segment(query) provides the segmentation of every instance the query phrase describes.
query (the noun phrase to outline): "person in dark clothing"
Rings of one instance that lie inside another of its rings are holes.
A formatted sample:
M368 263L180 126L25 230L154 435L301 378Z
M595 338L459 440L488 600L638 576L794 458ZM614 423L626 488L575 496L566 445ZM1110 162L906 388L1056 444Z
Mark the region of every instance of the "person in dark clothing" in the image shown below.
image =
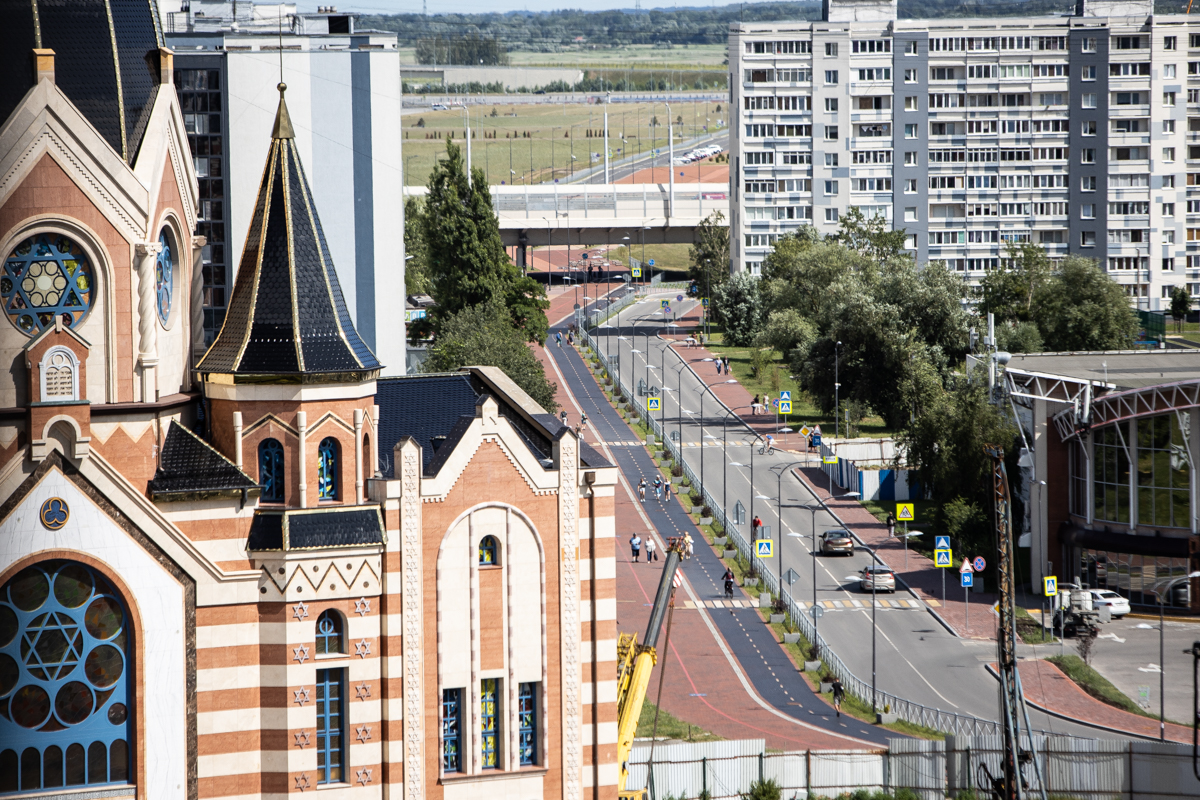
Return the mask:
M844 698L844 688L840 680L840 679L835 678L832 684L832 691L833 703L838 717L840 717L840 707Z
M728 566L722 578L726 597L731 598L733 597L733 589L735 577L731 569Z
M889 513L887 517L886 522L888 533L889 538L895 537L895 526L896 522L893 514Z

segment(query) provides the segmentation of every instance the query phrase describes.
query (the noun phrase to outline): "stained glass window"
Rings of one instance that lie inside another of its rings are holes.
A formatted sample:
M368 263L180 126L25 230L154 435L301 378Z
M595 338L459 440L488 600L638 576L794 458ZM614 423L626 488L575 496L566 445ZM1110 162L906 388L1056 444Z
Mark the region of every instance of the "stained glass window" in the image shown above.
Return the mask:
M276 439L264 439L259 446L259 481L262 486L261 500L265 502L284 502L284 488L285 484L284 467L284 453L282 445Z
M159 318L164 325L168 322L171 309L173 286L173 256L171 238L165 228L160 234L159 240L160 250L157 257L155 277L156 281L156 301Z
M338 500L338 443L334 438L328 437L321 441L318 450L318 492L319 500Z
M318 784L323 784L344 782L344 717L342 707L344 691L344 669L324 669L317 670L316 693L317 728L317 764Z
M497 565L498 544L496 538L490 535L486 535L480 540L478 556L480 565Z
M53 560L26 567L0 588L0 794L74 786L129 783L132 685L128 680L129 635L123 602L102 575L77 562Z
M93 302L94 276L80 245L67 237L50 234L40 234L23 240L6 258L0 280L0 300L9 319L23 332L33 336L52 324L57 316L69 327L75 327L86 315Z
M316 627L316 651L318 655L335 654L345 653L342 634L343 628L341 616L334 610L326 610L318 617Z
M537 744L536 683L520 683L518 697L518 743L520 762L521 766L537 765Z
M444 689L443 693L442 710L442 772L460 772L462 768L460 749L461 735L461 689Z
M482 750L481 755L481 765L483 769L494 769L498 767L498 725L499 703L499 679L485 679L481 681L480 706L480 729Z

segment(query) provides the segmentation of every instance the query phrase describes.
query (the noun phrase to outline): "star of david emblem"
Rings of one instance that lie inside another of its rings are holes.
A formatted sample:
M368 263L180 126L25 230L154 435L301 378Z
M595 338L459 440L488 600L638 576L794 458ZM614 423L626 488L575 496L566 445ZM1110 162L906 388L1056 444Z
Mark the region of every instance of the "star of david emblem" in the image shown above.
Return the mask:
M293 616L297 621L301 621L309 616L307 604L302 601L292 607L293 609Z
M307 645L301 645L293 648L294 655L292 659L302 664L309 656L309 649Z
M371 611L370 603L370 599L364 597L355 601L355 612L361 616L363 616Z
M355 655L365 659L365 657L371 653L371 641L364 639L355 644Z
M294 734L295 740L295 746L296 746L302 749L306 746L310 744L310 734L306 731L302 731Z
M371 689L370 685L364 682L355 687L356 697L360 700L364 700L371 697Z
M294 690L294 702L302 706L310 700L309 689L305 687L300 689Z
M357 771L357 780L360 784L365 785L371 782L372 776L372 768L362 768Z
M371 739L371 726L363 724L356 728L356 738L360 743L364 743Z
M304 791L305 789L310 788L310 782L307 774L302 774L295 777L295 788L300 791Z

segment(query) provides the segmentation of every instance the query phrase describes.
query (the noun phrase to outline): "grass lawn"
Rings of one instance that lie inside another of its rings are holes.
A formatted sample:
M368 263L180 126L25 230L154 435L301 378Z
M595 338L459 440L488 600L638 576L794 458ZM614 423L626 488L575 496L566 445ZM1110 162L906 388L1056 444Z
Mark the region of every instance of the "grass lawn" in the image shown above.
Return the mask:
M685 244L647 244L644 249L644 257L647 262L652 259L655 261L654 272L666 271L685 274L664 276L666 280L679 280L686 279L686 275L689 265L689 252L691 245ZM630 248L620 247L614 248L610 253L611 257L627 264L630 251L639 261L643 259L643 247L639 244L633 244Z
M1049 631L1041 626L1040 617L1033 616L1025 609L1018 605L1016 609L1016 632L1023 642L1029 644L1046 644L1059 642L1057 638Z
M797 431L801 425L820 424L825 436L833 436L835 424L832 414L825 414L814 405L810 396L802 390L790 374L788 366L779 355L772 353L771 365L757 378L751 375L751 348L722 345L722 334L715 330L708 346L715 353L729 357L733 376L753 395L778 397L779 390L791 390L793 399L793 414L781 417L781 423ZM892 435L880 417L867 417L859 423L852 423L851 433L856 437L874 437Z
M509 183L526 184L568 180L573 173L603 163L604 105L583 103L502 104L469 106L472 131L472 166L484 170L491 184ZM444 156L446 135L454 136L456 145L464 144L464 115L457 106L448 110L406 113L402 121L406 185L425 185L436 159ZM662 104L623 103L609 105L609 143L613 160L667 146L667 116ZM726 113L727 103L697 102L677 104L671 110L684 121L676 127L677 143L704 135L705 124L715 131L716 120ZM650 127L653 116L660 124ZM722 113L715 112L717 104L722 106Z
M658 711L657 732L658 739L674 739L692 742L717 741L723 738L700 727L684 721L661 709L656 709L655 705L647 699L642 706L635 737L648 738L654 735L655 712Z

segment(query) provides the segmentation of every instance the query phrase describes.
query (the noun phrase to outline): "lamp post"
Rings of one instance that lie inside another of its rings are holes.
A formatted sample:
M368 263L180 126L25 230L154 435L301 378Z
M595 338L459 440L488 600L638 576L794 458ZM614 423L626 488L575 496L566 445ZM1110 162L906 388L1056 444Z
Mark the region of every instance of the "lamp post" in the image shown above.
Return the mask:
M782 568L783 554L782 540L783 534L782 507L782 475L797 465L807 463L802 461L795 461L784 465L777 465L771 468L777 471L777 494L776 498L777 510L777 520L779 527L777 538L779 545L778 578L779 596L782 600L783 592L783 585L782 580L783 572Z
M819 640L817 630L818 616L815 611L817 606L816 569L818 552L816 545L815 533L816 529L815 520L817 511L826 510L825 505L814 494L817 504L805 504L798 507L811 511L811 537L812 573L812 618L814 634L813 645L817 647Z
M694 391L700 392L700 477L701 491L703 494L704 480L704 441L705 436L704 429L704 416L703 409L704 397L713 386L737 382L733 380L720 381L715 384L706 384L702 382L700 388ZM703 361L712 362L714 358L704 358Z
M1162 591L1156 592L1160 610L1160 694L1160 741L1165 741L1165 705L1164 701L1165 687L1165 639L1164 594L1169 596L1174 586L1183 581L1200 577L1200 571L1194 571L1186 575L1176 578L1167 582Z
M839 438L840 434L840 420L839 416L840 412L840 393L839 370L839 353L841 342L837 341L835 345L835 439Z
M727 471L729 466L745 466L737 462L729 462L728 457L727 434L727 424L731 416L738 410L750 407L748 406L739 406L739 407L728 409L723 419L722 451L723 455L722 459L723 463L723 511L726 521L728 520L727 487L728 483L727 478Z

